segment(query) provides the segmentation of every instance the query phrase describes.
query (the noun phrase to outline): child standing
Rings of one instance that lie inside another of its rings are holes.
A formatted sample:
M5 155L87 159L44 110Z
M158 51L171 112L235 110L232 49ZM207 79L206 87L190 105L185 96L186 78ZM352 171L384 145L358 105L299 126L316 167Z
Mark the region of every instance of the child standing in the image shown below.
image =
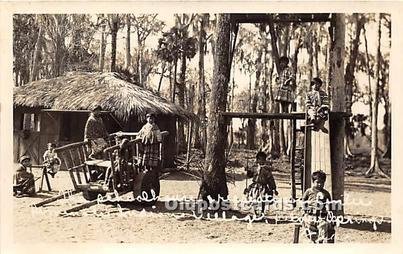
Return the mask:
M16 187L14 188L14 192L17 196L17 197L25 194L28 195L34 195L35 193L35 184L34 175L30 172L28 172L28 169L31 164L31 158L26 155L21 157L19 161L21 163L18 167L14 176Z
M319 78L314 78L311 84L311 90L307 93L306 102L307 118L308 122L308 126L313 126L315 131L321 130L325 133L328 133L328 130L323 126L328 119L329 105L329 99L327 94L321 88L323 81Z
M289 65L289 60L287 56L282 56L279 60L279 67L280 71L278 75L275 79L278 87L278 91L275 100L280 103L281 108L281 112L285 113L289 113L289 105L294 102L295 92L296 89L295 76L292 69Z
M256 156L257 168L246 168L248 178L253 177L253 182L246 188L244 192L247 196L247 200L258 201L262 201L262 213L264 213L265 207L265 201L269 201L269 204L271 204L273 199L273 194L278 195L276 188L276 184L274 178L272 174L272 167L270 162L266 161L267 156L263 151L259 151Z
M43 157L44 162L43 162L46 167L47 171L53 178L55 174L56 174L58 170L58 166L60 166L60 161L57 156L57 155L54 151L56 147L56 145L52 143L48 143L47 145L47 149L44 154Z
M320 170L312 173L312 187L306 190L302 198L304 212L303 223L304 230L310 240L315 243L334 243L334 229L332 224L327 220L329 212L332 212L331 205L331 201L332 201L330 193L324 189L324 184L326 180L326 175L327 174Z

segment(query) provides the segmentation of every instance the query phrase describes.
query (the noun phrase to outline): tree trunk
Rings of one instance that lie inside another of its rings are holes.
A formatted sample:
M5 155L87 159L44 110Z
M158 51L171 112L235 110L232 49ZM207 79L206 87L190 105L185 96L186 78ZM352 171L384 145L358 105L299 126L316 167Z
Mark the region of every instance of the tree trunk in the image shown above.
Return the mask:
M34 54L33 52L32 66L30 75L29 80L30 82L38 79L39 65L39 56L42 48L42 44L43 30L42 25L39 25L39 30L37 40L35 45Z
M172 103L173 101L173 96L172 98L173 92L173 78L172 76L173 64L171 61L169 64L169 99L170 99Z
M349 60L346 66L345 76L346 88L346 111L347 113L351 113L351 112L353 89L355 78L356 59L357 59L361 30L363 28L364 24L363 19L359 17L357 13L353 14L355 22L355 36L352 42L352 47L351 45Z
M307 47L308 55L308 80L309 82L312 81L313 77L313 53L314 55L313 44L314 39L313 36L315 36L311 33L309 33L308 38L308 43ZM312 32L312 28L313 24L310 25L310 29Z
M116 70L116 55L117 39L117 35L119 22L117 14L113 14L113 16L111 22L111 65L110 70L111 72L115 72Z
M126 14L126 24L127 28L126 35L126 42L125 59L125 68L127 69L130 67L131 63L130 45L131 26L130 15L131 14Z
M274 62L276 67L277 73L280 73L279 60L279 54L277 44L277 37L275 31L274 23L271 15L268 15L269 33L270 31L271 39L272 55L274 59Z
M82 69L82 62L86 60L82 58L84 57L82 53L83 52L81 48L83 46L81 42L82 34L81 24L83 23L85 19L85 15L73 15L72 17L73 21L73 25L70 44L72 44L72 48L70 53L69 51L68 61L69 59L69 71L78 71Z
M270 128L272 137L272 141L273 145L272 144L271 154L273 158L277 158L280 154L280 125L278 120L271 120L270 123ZM273 57L277 73L280 73L279 58L279 53L277 45L277 38L273 20L271 15L269 15L268 18L269 32L270 32L272 52L272 57ZM279 108L278 104L274 101L274 95L272 90L272 100L271 105L272 103L272 109L274 113L279 113ZM273 83L271 79L271 88Z
M235 73L235 68L232 68L232 73L233 71L232 78L232 86L230 90L231 90L231 95L230 106L229 104L230 111L234 111L234 100L235 95L234 91L235 87L235 77L234 79ZM233 121L231 121L230 124L230 129L229 144L231 144L231 146L234 142L234 134Z
M279 130L278 128L279 134L280 150L280 154L282 155L286 155L287 147L286 142L286 138L284 128L284 121L281 119L277 120L277 121L279 125ZM279 110L278 113L284 113L285 108L283 108L281 104L279 105L278 106Z
M277 46L278 41L274 24L273 20L271 15L269 15L268 21L271 40L272 51L272 55L276 64L277 75L280 73L280 62L279 49ZM287 139L284 133L284 122L281 120L275 120L274 127L274 131L279 132L274 134L273 142L277 142L277 137L280 145L280 153L286 156L287 150L287 145L286 143ZM289 38L287 30L283 39L284 42L283 51L287 52L286 48L289 43ZM275 109L277 113L282 112L288 112L288 108L283 108L278 105L275 105ZM277 147L276 145L272 146L276 149Z
M185 95L186 83L185 85L186 79L186 57L184 53L182 53L181 58L181 67L180 80L178 84L178 99L179 105L183 108L189 109L188 108L188 104L185 108ZM185 139L184 125L180 120L178 123L178 131L179 151L185 151L186 149L186 145L184 141Z
M256 77L254 91L251 100L251 112L256 114L257 110L258 94L259 92L260 82L262 70L263 64L262 66L262 61L263 49L259 49L258 55L256 60L255 61L256 71L255 73ZM249 119L248 122L248 130L247 145L248 149L255 149L256 127L256 120L254 119Z
M373 112L372 103L372 90L370 70L370 65L369 61L370 61L368 49L368 44L367 40L365 24L363 27L363 32L365 45L366 57L366 65L368 81L369 100L369 115L370 119L369 119L372 123L372 110Z
M143 60L142 62L143 56L143 47L139 32L138 30L137 33L137 41L138 45L137 60L137 69L139 84L142 87L144 87L143 80Z
M319 77L320 76L319 61L319 53L320 49L319 38L319 34L316 28L314 31L314 42L313 46L314 58L314 73L315 77Z
M266 26L261 25L263 26L260 26L260 33L262 38L264 38L263 59L263 74L261 90L260 96L261 102L261 107L260 109L262 113L267 113L267 94L269 79L269 73L272 73L272 67L269 71L268 63L269 65L269 57L268 42L266 36L265 30ZM266 152L266 153L270 151L268 130L267 125L267 120L263 119L261 119L261 128L262 130L260 138L261 142L260 147L262 151Z
M279 157L280 153L279 131L279 121L277 120L269 120L270 138L270 153L272 158L275 159ZM277 103L274 100L273 83L274 61L272 61L271 67L269 73L269 77L268 96L269 100L268 104L270 105L269 112L276 113L280 112L279 111Z
M332 35L332 27L329 27L328 29L329 34L326 38L326 42L327 48L325 56L325 62L327 67L328 65L328 68L326 68L326 77L325 90L330 96L331 92L330 81L331 81L330 64L330 60L332 52L331 50L331 46L329 46L329 43L330 45L332 39L330 38Z
M58 34L55 43L56 45L54 55L53 75L53 77L58 77L62 75L64 71L64 66L65 50L64 46L65 48L64 42L65 38L63 38L60 36Z
M16 68L14 71L14 83L17 88L19 85L19 69Z
M249 113L252 112L252 74L250 71L249 76L249 80L248 97L248 111ZM253 128L252 125L251 119L247 119L246 134L246 147L247 149L251 149L250 146L251 129Z
M158 86L157 93L159 96L160 94L160 93L163 77L164 79L164 75L166 71L166 62L162 62L164 63L161 63L161 73Z
M271 149L270 153L273 159L279 158L280 154L280 130L279 132L280 126L280 121L278 120L270 120L270 128L271 140L272 146L271 144ZM272 108L274 109L273 113L279 113L279 108L277 104Z
M390 102L386 101L385 102L385 113L384 120L385 128L384 133L387 144L386 150L383 156L384 158L388 158L391 159L391 111Z
M331 22L330 31L331 44L330 45L329 66L330 82L329 86L331 90L331 109L335 112L345 112L345 85L344 76L345 38L345 14L332 14L332 18ZM331 192L333 199L343 201L344 197L344 146L345 126L344 117L341 115L336 115L334 118L330 119L330 140L332 188ZM344 211L336 211L342 213Z
M301 47L301 39L299 35L295 42L294 47L294 52L292 58L293 59L292 64L293 71L296 75L298 68L298 57L299 51Z
M105 63L105 59L106 43L105 28L106 30L105 24L102 25L101 40L99 58L99 71L102 72L103 72Z
M177 86L177 71L178 59L175 59L174 62L174 68L173 81L172 98L172 102L175 103Z
M198 82L197 105L196 103L197 110L197 114L200 120L201 120L201 124L197 123L195 127L195 148L202 148L204 154L206 142L206 127L204 121L206 119L206 115L205 86L204 63L204 59L205 51L204 52L205 45L205 36L206 38L205 28L207 21L207 15L203 13L200 23L200 28L198 41L199 53L199 67L198 78L199 78Z
M228 85L230 72L229 67L230 29L230 14L219 14L217 19L216 38L216 46L214 58L213 81L211 91L211 98L209 104L209 111L207 135L208 140L207 145L205 162L205 166L202 183L200 189L200 195L204 200L208 200L208 196L217 201L219 197L226 199L228 195L228 189L225 169L226 163L225 152L227 137L227 129L225 120L219 113L226 111Z
M283 44L283 48L281 49L282 55L283 56L287 56L287 54L289 47L290 30L290 25L286 25L285 28L283 40L282 39Z
M351 113L353 89L355 78L356 59L357 59L361 30L364 26L364 22L363 18L359 18L358 14L354 12L353 16L355 21L355 36L351 44L349 60L346 66L345 74L346 94L346 112ZM351 134L346 132L345 139L345 152L346 156L353 156L349 148L347 136L348 138ZM349 119L347 119L346 126L350 126ZM346 128L346 131L350 131L350 128Z
M254 119L248 119L247 124L247 148L250 149L255 149L255 140L256 124L256 120Z
M378 151L378 133L377 129L378 111L379 93L380 71L380 67L381 63L380 62L381 54L380 50L381 44L381 14L377 12L376 18L378 25L377 47L377 51L375 61L375 81L373 85L372 91L373 95L372 104L372 110L371 133L371 161L370 168L366 171L365 175L370 176L374 174L377 174L381 176L389 178L382 170L379 164Z
M290 130L289 121L287 120L278 120L279 122L280 134L280 150L282 155L288 155L290 150L290 146L289 145L291 142ZM283 44L282 52L282 56L284 56L288 57L289 53L290 45L290 25L286 25L282 40L283 41L282 46ZM280 105L280 113L288 113L289 111L289 106L288 104L286 108L282 108L283 106L284 105ZM293 64L292 62L291 65Z

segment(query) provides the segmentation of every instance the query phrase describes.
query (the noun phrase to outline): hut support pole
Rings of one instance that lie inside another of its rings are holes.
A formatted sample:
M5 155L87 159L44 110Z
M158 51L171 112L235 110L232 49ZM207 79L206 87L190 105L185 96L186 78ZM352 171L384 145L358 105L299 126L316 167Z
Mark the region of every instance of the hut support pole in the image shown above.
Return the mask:
M189 119L188 130L187 140L188 142L187 146L186 163L186 167L188 171L190 167L190 157L191 145L193 122L190 120Z
M341 112L345 112L345 89L344 74L345 24L345 14L332 14L331 24L329 32L331 41L330 48L329 74L330 79L329 83L331 94L331 103L332 111ZM344 146L345 124L344 118L341 116L337 116L330 120L330 135L331 157L332 179L332 188L331 192L333 200L340 200L342 203L344 199ZM343 207L338 212L343 215Z

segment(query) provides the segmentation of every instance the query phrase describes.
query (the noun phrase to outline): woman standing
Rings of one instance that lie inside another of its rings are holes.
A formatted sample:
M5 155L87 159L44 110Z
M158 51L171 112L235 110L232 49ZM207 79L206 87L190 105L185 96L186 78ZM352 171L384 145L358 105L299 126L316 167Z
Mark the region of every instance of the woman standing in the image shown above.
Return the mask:
M161 151L161 145L162 139L161 132L159 128L155 122L155 116L149 112L146 116L147 122L141 129L138 134L137 138L141 140L142 144L141 165L146 169L152 169L160 166L161 156L162 156Z

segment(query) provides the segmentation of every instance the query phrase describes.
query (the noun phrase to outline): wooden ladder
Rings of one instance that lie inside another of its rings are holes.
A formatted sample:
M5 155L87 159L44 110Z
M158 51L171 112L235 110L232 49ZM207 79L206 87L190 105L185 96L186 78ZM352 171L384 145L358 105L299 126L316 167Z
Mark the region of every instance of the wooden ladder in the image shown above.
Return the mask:
M306 148L305 144L306 144L305 136L306 131L302 131L301 129L297 129L296 123L297 119L291 119L291 151L290 155L291 159L291 195L292 201L294 208L296 205L297 198L301 198L304 191L303 185L304 181L304 168L305 164ZM296 110L296 105L295 102L292 106L294 111Z

